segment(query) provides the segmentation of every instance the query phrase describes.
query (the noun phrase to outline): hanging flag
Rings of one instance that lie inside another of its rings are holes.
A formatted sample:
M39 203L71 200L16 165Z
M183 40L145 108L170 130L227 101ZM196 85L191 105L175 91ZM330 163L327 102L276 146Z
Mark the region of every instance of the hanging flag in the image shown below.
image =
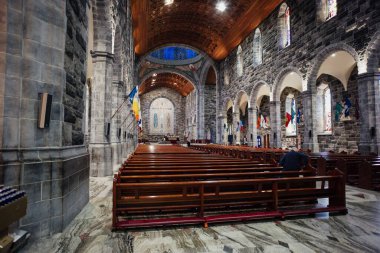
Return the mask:
M257 129L260 129L261 125L261 115L258 115L257 120Z
M291 116L287 111L286 113L286 119L285 117L286 120L285 125L287 128L291 120Z
M133 100L138 90L138 86L135 86L132 90L128 96L131 104L133 104Z
M244 131L244 126L243 121L240 121L240 131L244 132L242 131Z

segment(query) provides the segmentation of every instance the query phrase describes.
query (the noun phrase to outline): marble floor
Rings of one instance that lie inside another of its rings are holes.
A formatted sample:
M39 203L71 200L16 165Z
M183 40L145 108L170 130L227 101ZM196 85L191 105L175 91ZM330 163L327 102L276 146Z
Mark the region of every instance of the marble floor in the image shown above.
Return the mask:
M90 202L63 233L29 243L21 252L45 253L62 252L96 252L159 253L237 253L263 252L267 253L298 252L304 253L313 252L380 252L380 194L351 187L347 187L347 206L349 210L349 215L334 216L320 215L316 218L299 218L256 222L236 223L229 225L212 225L206 229L199 226L187 226L183 228L146 229L127 232L111 232L112 184L112 177L104 178L91 178Z

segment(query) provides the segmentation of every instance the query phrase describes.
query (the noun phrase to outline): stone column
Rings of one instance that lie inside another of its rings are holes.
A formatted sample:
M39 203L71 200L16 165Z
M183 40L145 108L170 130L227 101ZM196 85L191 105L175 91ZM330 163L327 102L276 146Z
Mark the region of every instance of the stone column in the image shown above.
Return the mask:
M249 146L257 146L257 129L256 125L257 121L257 109L255 108L249 108L248 111L248 122L249 132L249 136L247 136ZM252 134L252 138L251 140L251 136Z
M233 119L232 130L234 137L233 143L235 144L239 144L241 143L240 138L240 128L239 131L235 131L237 130L238 122L240 122L240 113L238 112L234 112L233 115Z
M92 93L93 96L91 108L91 123L90 144L89 146L91 155L91 176L107 176L112 175L112 149L110 143L110 137L111 131L108 127L112 128L111 122L112 104L112 89L113 65L114 59L113 54L103 51L94 51L92 53L94 69L94 79Z
M313 112L316 111L316 103L313 103L313 96L311 91L305 91L301 93L301 96L303 108L304 130L304 142L302 145L302 149L309 149L313 151L314 152L319 152L318 136L317 134L316 123L315 125L313 121L314 119L315 121Z
M221 144L225 144L227 141L227 132L224 126L227 122L227 117L222 115L220 116L218 116L218 141L217 143Z
M199 86L197 100L197 126L196 124L197 132L196 139L204 139L206 138L205 133L205 119L204 114L205 110L204 106L205 102L204 93L204 86L200 85Z
M279 148L282 147L281 140L281 118L280 105L281 105L280 101L271 101L270 104L270 115L271 125L271 129L270 146L275 148Z
M360 134L359 151L364 154L372 152L378 153L380 150L380 73L366 73L358 76L358 80L357 82L359 99L358 97L360 119L361 124L360 125Z

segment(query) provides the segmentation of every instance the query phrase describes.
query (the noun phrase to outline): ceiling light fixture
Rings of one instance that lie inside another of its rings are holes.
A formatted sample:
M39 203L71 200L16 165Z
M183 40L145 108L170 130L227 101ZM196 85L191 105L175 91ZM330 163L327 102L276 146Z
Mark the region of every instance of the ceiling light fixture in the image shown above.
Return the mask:
M157 73L153 73L153 77L156 77L157 75Z
M174 0L165 0L165 5L169 5L173 4Z
M334 53L330 56L335 57L337 55Z
M225 2L223 1L221 1L216 4L216 9L221 12L224 12L226 10L227 6Z

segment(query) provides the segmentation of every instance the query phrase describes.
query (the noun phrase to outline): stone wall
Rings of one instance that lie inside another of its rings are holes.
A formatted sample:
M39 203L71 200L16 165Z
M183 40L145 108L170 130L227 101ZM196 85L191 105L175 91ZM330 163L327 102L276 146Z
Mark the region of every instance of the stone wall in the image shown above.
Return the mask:
M63 145L79 145L83 144L84 138L84 134L82 128L82 124L84 108L83 93L84 93L86 78L86 62L87 36L88 20L86 11L88 0L83 0L79 1L75 0L66 0L66 9L67 23L65 49L65 58L64 65L66 73L66 86L64 94L63 92L64 116L64 123L63 127L64 131Z
M197 98L196 91L192 91L186 98L186 136L188 140L193 140L197 139Z
M318 141L321 151L327 151L332 150L336 152L347 151L351 153L357 151L358 151L358 146L360 135L360 122L357 113L356 113L358 93L357 80L357 69L355 69L351 75L347 87L347 91L345 91L342 83L337 79L328 75L323 75L323 82L329 85L331 92L332 116L332 134L328 135L318 135ZM350 99L352 106L350 109L350 116L351 120L345 121L340 120L336 122L335 116L336 102L341 102L346 96Z
M282 77L291 72L296 72L302 77L303 85L312 93L302 96L308 100L313 99L319 65L332 53L342 50L350 53L356 59L360 71L365 72L366 67L367 47L371 41L376 41L375 34L380 25L379 2L370 0L360 1L338 0L338 15L327 21L321 21L317 16L317 1L298 1L290 0L286 2L291 10L291 44L283 49L279 47L278 15L279 7L259 25L262 37L263 49L263 62L259 65L254 65L254 47L253 43L254 31L240 44L244 61L243 66L243 76L238 76L236 71L237 61L237 46L221 64L223 79L218 83L221 89L218 110L222 110L224 98L236 96L241 89L252 96L256 96L255 92L252 92L257 85L264 82L268 84L274 94L272 100L276 98L277 87L281 85ZM315 146L315 131L313 125L313 110L311 110L304 124L304 130L300 131L304 143L317 149L318 142ZM312 129L312 138L306 138L305 133ZM313 100L305 103L315 106ZM229 82L223 82L225 78L229 78ZM272 127L272 131L281 126ZM372 93L370 99L375 99Z
M163 136L151 135L149 133L149 117L150 113L149 112L150 104L157 98L161 97L169 99L173 103L175 111L174 130L175 135L179 136L182 141L183 139L185 128L185 120L186 116L185 111L186 98L182 96L177 92L171 89L167 88L159 88L145 94L140 97L141 109L143 124L143 138L152 141L161 141L163 138Z
M0 45L0 137L0 183L25 190L28 198L27 214L17 225L31 233L32 238L37 238L61 231L80 211L88 201L89 187L89 174L88 151L84 146L77 145L73 147L71 142L64 141L65 98L66 94L65 49L67 23L66 8L66 1L42 1L0 0L1 7ZM49 126L42 129L37 128L38 116L40 108L40 102L39 93L47 92L52 95L52 106Z
M215 142L216 138L216 85L207 85L206 83L205 88L204 94L205 100L205 104L204 109L205 107L205 114L204 112L205 118L205 132L209 131L207 130L210 129L211 142Z

